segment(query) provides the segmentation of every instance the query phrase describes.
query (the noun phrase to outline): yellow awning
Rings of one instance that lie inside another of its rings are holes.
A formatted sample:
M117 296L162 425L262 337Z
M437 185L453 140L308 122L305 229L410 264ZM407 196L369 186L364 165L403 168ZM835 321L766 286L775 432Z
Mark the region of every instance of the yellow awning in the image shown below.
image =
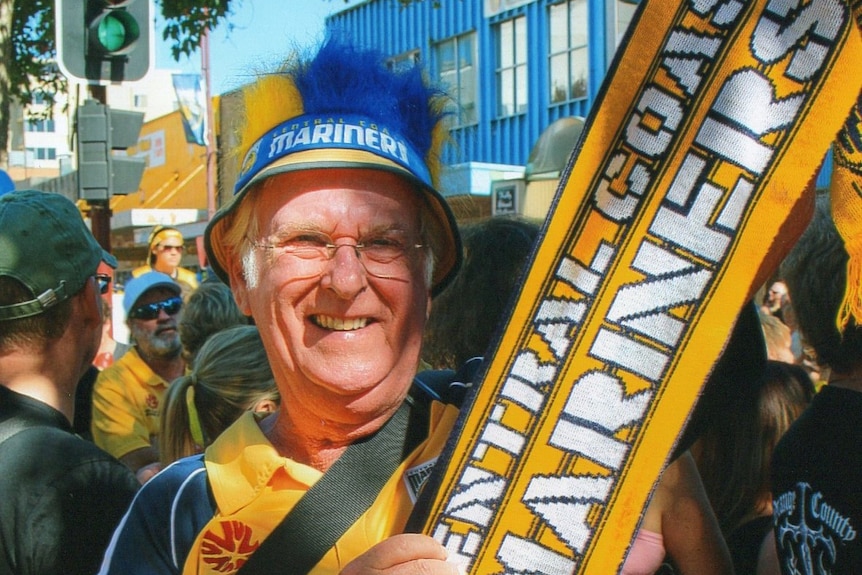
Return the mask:
M176 111L146 123L142 128L138 146L129 150L130 155L144 158L148 161L138 192L123 196L114 196L111 200L111 207L114 214L133 209L169 209L184 208L207 209L206 148L186 141L181 113Z

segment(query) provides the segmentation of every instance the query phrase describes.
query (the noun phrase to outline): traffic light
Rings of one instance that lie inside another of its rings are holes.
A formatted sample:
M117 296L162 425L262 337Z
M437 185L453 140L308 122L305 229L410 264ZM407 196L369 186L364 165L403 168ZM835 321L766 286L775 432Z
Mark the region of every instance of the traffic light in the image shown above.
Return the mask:
M154 46L152 17L153 11L153 0L56 0L58 64L65 75L96 83L114 83L141 80L150 69Z
M87 100L77 111L78 198L86 200L108 200L114 195L124 195L137 191L147 162L143 159L130 157L122 153L116 155L113 150L123 150L136 145L143 121L143 113L111 109L93 100Z

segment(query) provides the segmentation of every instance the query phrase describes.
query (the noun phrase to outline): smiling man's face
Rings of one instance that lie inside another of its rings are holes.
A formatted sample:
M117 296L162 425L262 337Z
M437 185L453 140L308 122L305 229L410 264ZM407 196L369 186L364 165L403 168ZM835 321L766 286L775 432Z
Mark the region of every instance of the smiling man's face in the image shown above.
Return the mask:
M420 234L419 200L411 186L400 177L387 172L364 169L332 169L288 173L272 177L259 189L252 215L257 229L251 256L253 280L247 283L237 265L231 271L231 282L242 310L253 318L260 331L286 406L300 404L329 421L351 424L391 409L403 400L418 365L423 329L431 301ZM400 254L393 259L376 257L388 251Z

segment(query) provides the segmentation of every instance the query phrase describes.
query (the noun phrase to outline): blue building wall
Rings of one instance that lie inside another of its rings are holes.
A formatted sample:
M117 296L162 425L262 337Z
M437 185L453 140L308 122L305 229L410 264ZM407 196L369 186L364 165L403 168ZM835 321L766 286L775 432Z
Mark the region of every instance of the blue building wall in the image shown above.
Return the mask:
M452 165L471 162L498 165L525 166L531 149L545 129L556 120L568 116L587 116L599 90L612 59L615 9L618 0L588 0L588 44L589 64L587 94L585 98L555 104L550 102L549 43L549 6L559 4L562 0L415 0L405 8L398 0L352 0L350 5L327 19L328 25L344 28L361 43L376 48L393 57L415 50L434 78L439 77L438 63L435 59L435 47L441 42L469 32L476 33L476 64L478 72L478 123L452 129L453 144L444 158L446 164ZM496 53L494 31L497 25L518 16L525 16L528 40L528 104L525 113L499 118L496 111ZM817 181L818 187L828 187L833 162L828 154ZM512 7L486 17L486 3Z
M552 105L550 100L548 60L549 40L548 7L560 0L535 0L524 2L516 0L490 0L499 4L517 6L485 18L485 0L418 0L403 8L397 0L371 0L353 5L330 17L327 24L347 29L360 43L380 49L387 55L394 56L418 49L421 59L434 77L438 77L437 63L434 58L436 44L468 32L475 32L477 37L476 64L478 72L478 123L452 129L454 145L445 159L448 164L476 162L522 166L526 164L531 149L541 134L554 121L565 116L586 116L604 77L608 65L606 32L609 28L607 17L614 0L588 0L588 44L589 61L587 98ZM496 65L494 25L520 15L525 15L527 28L528 105L524 113L507 117L497 117L495 99Z

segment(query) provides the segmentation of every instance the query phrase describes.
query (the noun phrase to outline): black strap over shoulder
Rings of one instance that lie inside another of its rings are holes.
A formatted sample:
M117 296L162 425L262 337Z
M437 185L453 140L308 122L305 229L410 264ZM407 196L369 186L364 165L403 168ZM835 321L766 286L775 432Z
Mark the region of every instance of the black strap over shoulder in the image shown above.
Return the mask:
M387 423L371 438L352 444L323 476L304 496L264 541L237 573L241 575L273 573L276 565L279 573L301 575L308 573L344 533L370 506L382 488L398 467L407 448L404 441L411 420L409 406L405 403Z
M414 389L393 417L372 437L352 444L313 487L306 493L238 571L236 575L262 575L276 572L286 575L306 575L372 504L385 484L411 452L426 439L429 425L429 403L434 400L459 406L482 359L477 358L458 370L432 370L420 372L414 379Z

